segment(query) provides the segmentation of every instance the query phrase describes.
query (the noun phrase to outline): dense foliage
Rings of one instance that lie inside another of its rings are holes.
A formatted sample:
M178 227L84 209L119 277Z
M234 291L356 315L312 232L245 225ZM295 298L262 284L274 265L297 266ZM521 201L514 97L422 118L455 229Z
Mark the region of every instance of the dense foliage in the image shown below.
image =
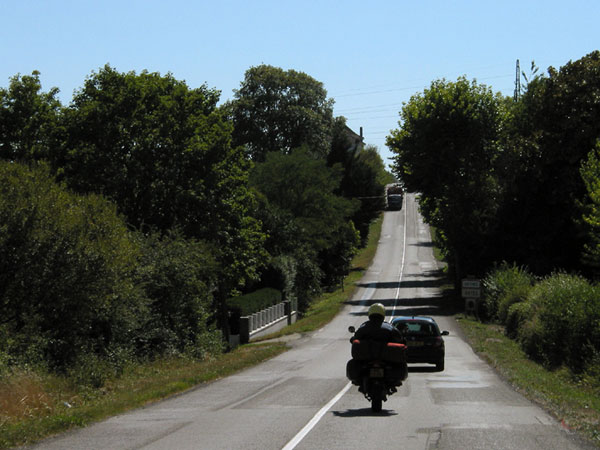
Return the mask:
M350 200L334 194L339 185L342 172L341 167L329 168L324 159L316 159L303 149L298 149L290 154L272 152L268 154L265 162L256 166L251 177L252 184L266 199L260 215L269 236L265 246L278 265L287 256L288 268L276 265L272 268L280 271L282 280L293 276L293 281L287 285L293 289L285 295L297 298L301 307L306 307L324 279L326 285L334 284L349 270L349 262L358 245L358 235L352 223L348 220L356 209L356 204ZM284 286L279 287L285 291Z
M458 280L468 274L482 276L495 261L507 260L528 268L538 275L545 275L559 268L587 273L594 262L592 247L598 230L586 214L589 227L585 227L582 206L590 203L580 169L600 137L600 52L595 52L558 70L550 68L547 76L538 76L530 80L525 91L516 102L492 93L489 88L462 78L455 82L435 81L430 88L412 98L402 110L400 126L387 140L394 154L394 171L410 190L421 193L421 209L426 219L438 228L441 245ZM595 175L587 169L588 180Z
M100 384L106 372L118 370L129 358L149 358L176 352L200 357L221 348L220 335L211 324L213 293L218 273L210 252L203 243L185 239L174 232L161 237L154 235L147 237L130 232L112 204L94 193L83 196L70 192L56 182L45 165L30 169L18 163L0 162L0 321L0 364L42 365L50 369L77 371L80 381Z
M131 238L122 220L117 216L114 205L95 195L82 197L70 193L55 183L46 167L30 170L16 163L0 162L0 307L1 337L0 350L23 363L38 363L45 360L51 367L63 367L74 364L78 357L87 353L108 355L117 349L130 349L131 330L140 318L135 309L143 307L140 290L133 281L139 250Z
M68 106L60 105L55 88L42 93L39 73L11 78L8 89L0 88L0 254L0 369L9 365L40 366L65 372L78 382L100 385L109 373L120 370L128 360L178 354L200 358L223 349L231 316L226 299L263 287L273 288L306 309L316 294L342 280L359 243L355 221L362 230L378 214L378 207L358 215L359 201L352 198L381 189L386 172L375 150L364 151L362 142L344 140L352 132L343 126L333 138L332 100L328 98L322 84L303 73L262 66L249 69L234 101L218 108L219 92L204 86L193 89L170 74L119 72L108 65L89 75ZM348 152L351 158L327 159L333 148L338 156ZM347 189L348 179L365 188Z
M235 127L234 138L236 144L245 146L250 157L255 161L261 162L265 160L267 153L274 151L288 153L297 147L306 146L314 156L325 158L330 150L333 121L333 100L327 98L327 93L322 83L304 73L293 70L288 71L268 65L259 65L246 71L244 80L239 89L234 92L235 99L230 105L231 116Z
M590 241L593 230L582 226L582 203L587 203L585 184L580 173L580 168L600 137L600 52L594 52L577 61L569 62L558 70L550 68L546 76L540 76L529 83L527 91L512 107L505 123L504 155L496 169L503 189L497 222L501 231L497 238L502 250L498 258L515 261L528 267L537 274L544 275L556 269L574 270L587 273L590 260L584 261L582 257L585 244Z
M256 277L260 262L263 237L258 224L250 215L253 198L247 187L249 164L245 159L242 150L231 146L232 128L216 105L220 94L205 87L190 90L185 83L156 73L120 73L107 66L86 80L84 87L76 93L72 105L63 112L63 120L66 136L61 157L56 163L68 185L79 192L99 192L116 203L130 225L143 232L154 230L164 232L175 227L181 228L186 236L213 242L224 276L224 290L240 287L247 277Z
M394 154L394 171L410 190L421 193L420 207L426 219L437 227L438 243L445 252L457 286L465 275L483 276L484 296L479 304L478 313L481 319L501 323L509 336L517 339L530 356L551 368L566 366L577 376L591 377L597 385L600 381L600 292L596 284L570 272L582 274L597 280L600 273L600 165L599 161L600 129L600 52L596 51L559 69L550 68L547 75L538 75L535 66L524 91L514 100L494 94L486 87L462 78L455 82L435 81L430 88L412 98L402 109L400 126L387 140Z
M35 70L31 76L16 76L11 78L8 89L0 88L0 155L2 159L26 161L48 158L56 143L55 139L57 134L59 114L61 105L57 97L58 89L54 88L45 93L41 92L41 83L39 77L40 73Z
M370 223L376 218L385 207L384 189L385 185L394 182L392 175L385 171L384 164L376 148L369 146L364 147L357 142L356 137L348 132L345 120L342 116L334 121L332 146L327 159L329 167L339 163L344 169L338 192L347 198L360 200L360 205L351 218L360 234L361 240L361 245L366 245Z
M183 237L179 230L172 230L162 236L156 233L146 237L137 235L143 251L136 273L136 282L142 286L147 299L146 304L148 318L142 325L136 337L136 352L142 356L153 356L159 354L186 354L201 358L221 348L221 334L216 331L212 320L214 295L220 272L211 247L205 242Z
M565 365L577 376L585 376L598 386L600 382L600 287L579 276L556 273L538 280L524 269L504 264L488 273L484 280L484 291L483 304L487 306L482 312L491 313L494 309L499 313L495 316L499 323L505 325L509 336L517 339L529 356L551 368L555 368Z
M600 141L596 146L595 150L591 151L587 158L582 164L581 171L581 175L586 188L587 196L588 200L585 206L583 219L588 228L588 239L584 248L584 262L596 279L600 276Z
M234 142L243 146L255 165L252 175L252 184L258 193L261 205L257 212L267 235L266 248L270 255L261 283L270 283L285 293L286 298L297 298L301 309L307 308L311 298L322 289L339 283L348 271L351 259L361 241L357 241L357 229L362 235L364 244L369 223L381 212L381 202L372 199L359 202L356 198L382 196L385 176L383 162L374 149L366 150L360 138L347 128L343 118L334 119L332 115L333 101L329 99L323 85L304 73L262 65L248 70L239 90L235 91L234 100L225 105L234 125Z
M489 236L493 233L496 208L495 198L497 187L492 170L498 151L497 143L500 124L500 98L488 88L462 78L456 82L436 81L421 95L415 95L402 111L402 129L393 131L388 140L388 145L395 153L394 162L399 178L404 182L407 189L421 194L420 204L424 218L438 229L438 243L448 256L456 274L473 273L480 266L489 246Z

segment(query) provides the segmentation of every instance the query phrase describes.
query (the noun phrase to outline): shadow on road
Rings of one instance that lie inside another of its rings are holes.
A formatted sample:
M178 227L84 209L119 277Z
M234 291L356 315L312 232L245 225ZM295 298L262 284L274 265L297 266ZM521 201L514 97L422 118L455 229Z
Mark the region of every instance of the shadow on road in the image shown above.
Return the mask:
M375 299L367 301L357 300L350 300L344 303L351 305L362 305L367 307L374 303L382 303L385 307L389 316L398 316L402 315L411 316L415 315L434 316L452 316L464 310L464 304L457 300L454 289L450 287L442 271L437 270L424 273L426 279L417 280L363 283L358 284L358 287L380 289L412 289L416 288L431 289L439 289L439 291L431 293L425 292L425 296L402 298L402 291L397 300L393 298ZM350 313L355 316L367 316L367 309L363 311Z
M409 245L417 247L432 248L434 247L434 243L430 241L426 242L421 242L410 244Z
M438 369L434 366L426 366L420 365L418 366L409 366L408 368L408 372L411 373L439 373Z
M361 408L357 409L342 411L331 411L337 417L349 418L358 417L367 417L371 416L378 417L389 417L398 415L398 413L393 410L388 410L384 409L380 412L376 413L371 410L371 408Z
M386 309L386 316L414 316L418 315L423 316L452 316L464 310L464 305L457 303L452 296L440 296L434 297L429 297L413 298L394 300L396 299L376 299L365 302L357 301L349 301L345 304L358 305L362 304L367 307L374 303L382 303ZM362 316L366 317L368 313L368 307L364 311L352 312L350 314L358 317Z
M392 282L378 282L370 283L358 284L359 287L372 288L378 289L417 288L440 288L443 284L443 280L434 279L429 280L416 280L412 281Z

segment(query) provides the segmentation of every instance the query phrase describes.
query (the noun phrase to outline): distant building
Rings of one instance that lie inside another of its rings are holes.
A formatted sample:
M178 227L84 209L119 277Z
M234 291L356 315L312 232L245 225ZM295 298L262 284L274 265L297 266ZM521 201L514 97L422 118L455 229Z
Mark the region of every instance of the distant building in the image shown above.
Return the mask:
M364 148L363 128L360 126L360 134L357 134L347 126L345 128L349 141L351 145L348 149L348 151L353 151Z

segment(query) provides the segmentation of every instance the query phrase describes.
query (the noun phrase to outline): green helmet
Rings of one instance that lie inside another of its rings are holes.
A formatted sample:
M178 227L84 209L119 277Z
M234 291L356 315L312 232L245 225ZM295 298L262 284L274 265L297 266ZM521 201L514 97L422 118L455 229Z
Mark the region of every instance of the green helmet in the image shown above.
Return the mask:
M368 311L368 317L370 317L373 315L378 315L382 317L383 318L385 318L386 313L384 305L380 303L374 303L376 304L371 305Z

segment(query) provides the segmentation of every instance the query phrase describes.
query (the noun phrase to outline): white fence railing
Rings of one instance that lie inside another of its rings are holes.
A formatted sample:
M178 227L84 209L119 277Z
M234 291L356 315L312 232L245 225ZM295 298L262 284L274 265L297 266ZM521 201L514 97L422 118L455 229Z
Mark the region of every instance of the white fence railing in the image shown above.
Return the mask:
M285 301L248 316L244 316L240 318L240 343L246 343L261 336L278 331L282 328L295 322L297 317L297 301Z

